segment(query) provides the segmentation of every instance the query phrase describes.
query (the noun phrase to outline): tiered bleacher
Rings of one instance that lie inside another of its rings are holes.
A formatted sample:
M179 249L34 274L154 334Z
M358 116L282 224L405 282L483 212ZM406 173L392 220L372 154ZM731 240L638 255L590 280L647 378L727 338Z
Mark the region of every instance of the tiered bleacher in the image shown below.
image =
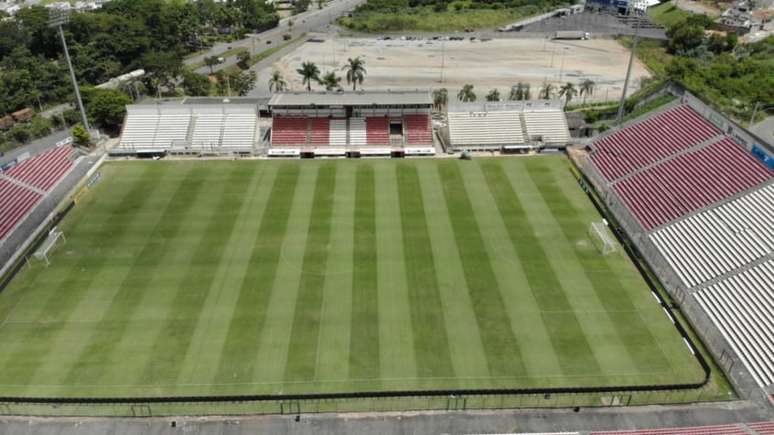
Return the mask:
M355 92L344 91L329 93L275 93L268 104L272 117L271 146L276 147L306 147L304 152L322 156L341 155L350 152L371 155L390 155L392 150L387 146L433 146L433 137L430 116L432 101L428 91L368 92ZM328 144L333 149L322 149Z
M544 144L553 144L564 145L569 141L570 137L566 119L563 111L555 110L537 110L535 111L527 111L523 112L523 116L527 132L530 139L537 138Z
M449 144L454 148L491 150L518 148L530 148L542 146L565 146L569 141L570 137L566 119L562 106L558 101L539 100L531 101L477 102L469 103L455 102L450 104L447 111Z
M735 275L729 277L694 293L696 298L759 385L763 387L774 385L774 259L770 259Z
M772 177L770 171L732 140L726 138L719 141L660 162L615 183L614 190L647 231L680 217L763 183Z
M202 152L250 152L255 145L257 120L257 110L254 104L217 104L171 105L127 105L127 114L118 149L131 152L197 151Z
M416 115L406 115L404 118L404 124L406 127L407 143L419 145L433 145L432 129L430 117L425 114L418 114Z
M156 131L153 142L154 147L165 148L169 148L175 143L184 142L187 136L189 125L191 121L191 116L188 110L183 109L179 111L172 110L168 110L160 114Z
M679 105L628 127L603 137L594 142L593 147L592 161L608 181L614 181L636 170L687 149L695 145L719 135L721 132L687 105Z
M154 141L159 121L159 114L155 107L151 106L127 106L127 113L122 132L120 146L125 147L130 147L136 149L151 149L155 148Z
M476 111L467 112L457 111L448 113L449 136L453 146L462 146L474 144L479 145L491 145L497 147L505 145L524 144L524 136L519 118L519 112L506 110L486 112Z
M368 117L366 120L366 129L367 143L370 145L388 145L390 141L389 132L389 119L385 117Z
M702 212L667 226L651 234L650 238L687 287L693 287L741 267L774 252L774 183L719 206Z
M15 228L43 197L44 193L51 191L73 166L71 158L73 148L69 145L56 147L24 161L4 172L0 172L0 240L4 239Z
M317 117L309 119L309 143L313 145L325 145L329 144L330 134L330 121L328 118Z
M362 117L353 117L349 119L349 145L356 146L360 146L367 145L367 134L366 119Z
M335 118L330 120L329 143L332 146L338 146L338 147L347 145L347 120L340 118Z
M0 178L0 241L4 238L28 212L35 206L42 196L41 194L33 190L21 186L5 179Z
M52 189L65 173L72 167L73 163L70 157L73 152L72 146L68 145L56 147L29 159L1 174L14 179L31 186L46 191Z
M703 118L691 107L680 104L593 141L590 160L607 186L636 219L655 249L651 261L665 262L680 282L674 282L671 274L665 279L691 296L707 314L756 382L763 388L774 387L774 251L774 174L746 149Z

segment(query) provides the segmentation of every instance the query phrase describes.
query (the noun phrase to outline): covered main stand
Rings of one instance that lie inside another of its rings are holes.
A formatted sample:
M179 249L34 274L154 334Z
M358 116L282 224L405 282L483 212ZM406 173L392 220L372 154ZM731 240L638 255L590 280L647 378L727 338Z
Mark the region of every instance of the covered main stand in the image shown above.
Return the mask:
M390 155L399 152L402 156L404 147L419 146L434 147L431 118L432 100L429 90L407 91L354 91L302 93L287 92L275 94L267 104L272 115L271 148L294 148L311 149L314 154L327 155L320 147L343 148L348 156L357 157Z

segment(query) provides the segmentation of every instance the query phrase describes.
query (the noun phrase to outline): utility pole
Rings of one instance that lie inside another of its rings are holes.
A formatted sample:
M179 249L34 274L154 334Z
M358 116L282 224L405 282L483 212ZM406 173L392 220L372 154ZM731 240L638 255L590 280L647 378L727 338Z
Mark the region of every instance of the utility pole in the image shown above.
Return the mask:
M75 94L78 107L81 114L82 122L84 127L87 131L91 131L82 101L79 88L70 58L62 26L69 23L69 11L55 9L50 12L48 26L50 27L54 27L58 29L64 52Z
M441 62L440 79L440 83L444 83L444 78L445 58L445 43L443 40L441 43L442 57Z
M630 78L631 72L639 37L639 18L635 22L635 32L634 36L629 60L623 89L619 105L616 121L616 125L618 125L622 122L626 95ZM634 10L630 5L629 10L629 15L631 15L633 10L636 16L636 7Z

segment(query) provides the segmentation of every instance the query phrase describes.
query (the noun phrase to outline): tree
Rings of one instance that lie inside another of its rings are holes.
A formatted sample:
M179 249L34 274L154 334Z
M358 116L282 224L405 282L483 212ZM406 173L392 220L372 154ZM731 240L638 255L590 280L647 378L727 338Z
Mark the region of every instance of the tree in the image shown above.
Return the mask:
M698 48L704 41L704 28L698 25L677 25L670 28L667 32L669 39L668 43L669 51L674 54L681 54L689 52L694 49Z
M440 110L446 106L448 102L448 89L444 88L434 90L432 94L434 107L438 110Z
M457 96L458 100L465 102L472 102L476 101L477 97L474 91L474 86L471 84L465 84L458 93Z
M191 96L205 96L209 95L211 84L208 78L193 71L187 69L182 73L183 79L181 84L186 95Z
M204 60L205 65L209 67L210 69L210 74L214 74L214 67L220 63L218 56L208 56L210 57L205 57Z
M531 98L531 88L530 84L524 84L523 93L523 100L530 100Z
M574 85L572 83L568 82L560 88L559 92L559 96L565 98L565 108L572 99L578 92Z
M247 71L237 71L233 72L217 71L216 76L218 81L217 86L218 94L226 96L230 96L235 94L239 96L245 96L254 88L256 79L256 73L251 70Z
M91 137L89 132L84 128L82 124L78 124L73 127L72 132L72 136L75 144L79 146L86 147L90 145L91 141Z
M367 72L365 68L365 60L358 56L354 58L348 58L347 63L342 69L346 71L346 80L348 84L352 84L354 92L358 84L362 85L364 79Z
M551 83L545 82L540 92L540 98L545 99L551 99L553 96L555 88L554 87Z
M126 105L131 104L131 98L123 92L117 90L103 89L93 89L89 94L87 104L89 115L99 127L110 129L118 129L123 122L126 112Z
M510 93L508 99L513 101L516 100L528 100L531 98L530 91L530 85L520 82L516 85L511 87Z
M583 104L585 104L587 96L592 96L595 88L595 82L587 78L580 84L579 93L583 98Z
M310 0L295 0L293 6L294 6L294 10L296 14L302 13L308 10L310 4Z
M334 71L329 71L328 73L324 74L320 82L321 85L325 87L326 91L340 90L341 88L340 81L341 83L342 78L337 76Z
M243 69L245 69L249 68L249 62L251 58L251 56L250 52L246 49L241 49L243 50L239 50L239 51L236 55L238 61L238 65Z
M316 64L312 62L307 61L302 63L301 68L297 69L297 73L302 76L302 84L306 86L308 91L311 92L312 81L319 83L321 78L319 77L320 71Z
M232 73L231 80L231 85L233 92L240 96L245 96L254 88L257 77L255 71L250 70L248 71L238 72Z
M492 89L486 96L486 100L490 102L495 102L500 101L500 94L499 90L495 89Z
M268 83L270 92L283 92L287 90L287 83L284 78L280 71L275 70L272 73Z

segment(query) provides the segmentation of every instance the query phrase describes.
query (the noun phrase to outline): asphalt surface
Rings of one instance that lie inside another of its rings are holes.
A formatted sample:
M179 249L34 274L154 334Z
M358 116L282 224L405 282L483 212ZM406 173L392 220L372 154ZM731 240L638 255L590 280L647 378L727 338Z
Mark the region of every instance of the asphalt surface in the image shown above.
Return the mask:
M191 57L183 61L187 65L202 63L205 57L214 56L219 56L224 52L231 49L244 48L250 50L253 55L261 53L284 42L283 35L288 34L294 39L305 33L311 32L326 27L338 18L367 0L332 0L322 9L311 9L301 14L282 19L277 27L258 34L252 34L243 39L228 43L219 43L210 48L206 53ZM228 67L237 63L236 56L228 56L224 61L213 69L217 70ZM210 67L204 66L196 69L198 73L206 74L210 72ZM291 20L292 26L288 25Z
M689 427L770 420L772 415L743 401L702 405L666 407L661 406L617 408L544 409L479 411L327 414L284 415L236 417L138 418L56 418L0 417L0 434L37 434L48 435L81 434L89 435L106 434L205 434L209 435L286 434L361 434L365 435L400 434L545 433L578 432L584 435L595 430Z
M71 135L69 128L51 134L42 138L35 139L32 143L26 145L6 152L0 159L0 166L15 159L20 155L29 152L30 156L33 156L42 152L54 146L58 142Z

